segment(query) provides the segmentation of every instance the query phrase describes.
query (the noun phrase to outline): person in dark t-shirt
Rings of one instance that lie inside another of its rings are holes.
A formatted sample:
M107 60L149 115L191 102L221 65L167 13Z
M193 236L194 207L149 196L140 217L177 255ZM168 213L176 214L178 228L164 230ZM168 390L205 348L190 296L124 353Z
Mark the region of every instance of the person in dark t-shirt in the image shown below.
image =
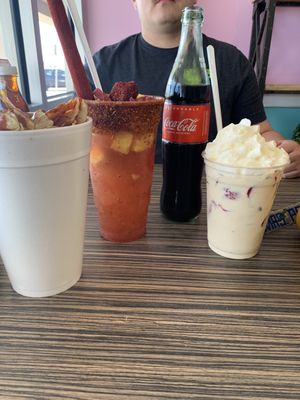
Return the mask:
M116 81L135 81L138 86L139 92L143 94L164 96L168 78L176 56L180 37L181 25L180 21L182 9L186 6L191 6L195 4L196 0L132 0L133 4L137 11L141 22L141 33L130 36L113 45L104 47L93 55L104 92L109 92ZM203 46L207 65L207 59L206 46L212 45L215 51L223 125L225 126L232 122L237 123L244 118L250 119L253 124L259 124L261 134L268 140L276 140L290 155L291 163L285 171L285 177L291 177L300 176L300 145L291 140L286 140L277 132L273 131L267 120L254 71L246 57L234 46L203 35ZM211 103L212 108L209 135L209 141L213 140L217 133L213 99ZM156 162L161 162L161 123L158 132L156 151Z

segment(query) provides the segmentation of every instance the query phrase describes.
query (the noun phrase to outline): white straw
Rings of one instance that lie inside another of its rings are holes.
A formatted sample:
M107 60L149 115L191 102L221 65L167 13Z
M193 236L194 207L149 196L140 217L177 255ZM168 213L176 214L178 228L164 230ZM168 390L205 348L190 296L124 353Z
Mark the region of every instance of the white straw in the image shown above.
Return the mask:
M84 51L86 57L87 63L89 67L95 88L99 88L102 89L102 88L97 71L92 55L82 24L81 20L78 13L76 5L74 1L75 0L64 0L65 3L70 13L75 26L80 38Z
M210 76L212 88L215 111L217 128L218 132L219 131L223 128L222 120L222 116L220 102L219 91L217 74L216 70L215 53L214 48L211 44L207 47L208 63L209 61Z

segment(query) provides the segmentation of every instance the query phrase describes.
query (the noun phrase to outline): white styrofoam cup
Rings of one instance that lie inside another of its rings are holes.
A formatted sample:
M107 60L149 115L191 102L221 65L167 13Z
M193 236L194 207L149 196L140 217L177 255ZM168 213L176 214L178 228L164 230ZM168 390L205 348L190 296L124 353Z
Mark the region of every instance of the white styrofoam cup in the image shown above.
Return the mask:
M0 131L0 253L11 284L15 291L24 296L37 297L50 296L65 291L76 283L81 276L89 171L89 158L92 122L90 118L86 123L64 127L27 131Z

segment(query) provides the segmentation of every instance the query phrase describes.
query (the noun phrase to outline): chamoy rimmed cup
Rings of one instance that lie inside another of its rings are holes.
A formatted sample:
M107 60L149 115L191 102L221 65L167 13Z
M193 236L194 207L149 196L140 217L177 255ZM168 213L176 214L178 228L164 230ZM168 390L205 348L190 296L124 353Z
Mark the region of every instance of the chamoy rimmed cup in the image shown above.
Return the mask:
M146 99L127 101L87 101L89 109L89 114L93 119L92 148L90 162L90 171L95 204L98 210L100 231L101 236L107 240L115 242L130 242L138 239L145 235L152 183L157 127L160 119L164 98L147 95Z

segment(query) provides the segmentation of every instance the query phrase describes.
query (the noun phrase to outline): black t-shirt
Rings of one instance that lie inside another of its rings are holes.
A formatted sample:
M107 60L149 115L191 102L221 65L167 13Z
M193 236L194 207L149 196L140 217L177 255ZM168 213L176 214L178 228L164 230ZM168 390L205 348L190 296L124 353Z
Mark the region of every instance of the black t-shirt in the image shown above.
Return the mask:
M140 33L131 36L113 45L107 46L94 54L94 59L104 92L109 92L116 81L130 81L134 80L137 84L140 93L152 95L164 96L168 78L176 56L178 48L163 49L155 47L146 42ZM212 45L215 51L223 124L225 126L232 122L237 123L243 118L249 118L253 125L264 121L266 117L255 74L247 58L234 46L208 37L203 34L203 43L206 65L208 65L206 47ZM209 141L214 139L217 133L213 99L210 104L212 108L209 135ZM161 123L158 132L156 151L156 162L161 162Z

